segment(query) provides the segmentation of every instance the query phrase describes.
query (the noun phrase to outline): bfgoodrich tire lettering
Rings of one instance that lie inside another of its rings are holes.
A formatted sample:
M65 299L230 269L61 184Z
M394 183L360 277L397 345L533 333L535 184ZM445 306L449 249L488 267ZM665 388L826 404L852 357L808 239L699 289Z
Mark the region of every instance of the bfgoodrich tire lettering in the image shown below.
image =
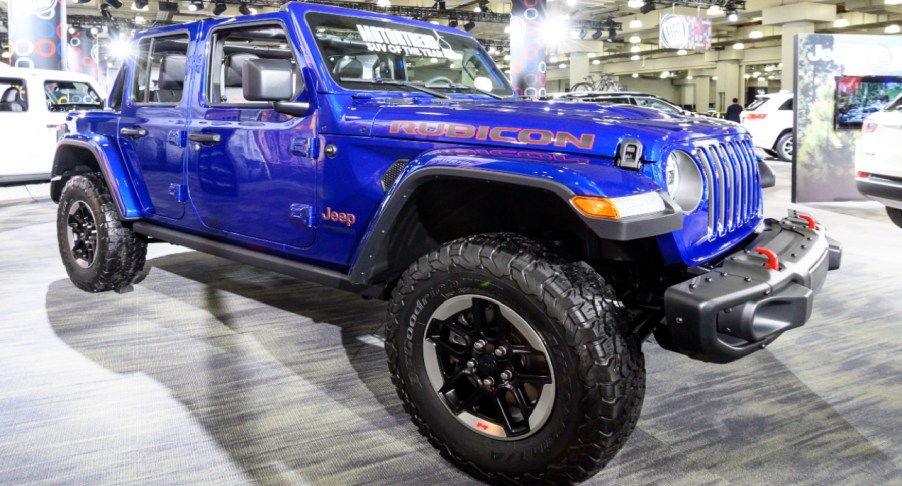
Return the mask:
M458 239L419 259L402 276L394 291L389 307L386 346L392 378L402 402L423 435L448 459L477 477L497 482L579 482L595 474L622 448L638 419L644 394L645 377L643 356L637 341L626 329L624 313L610 288L589 265L564 261L535 242L513 234L487 234ZM515 440L499 440L474 431L455 417L437 394L423 365L424 335L429 318L441 303L458 295L481 295L504 304L525 319L541 337L552 361L555 390L553 408L544 424L536 432Z
M70 279L78 288L90 292L97 292L119 289L131 283L144 266L146 254L146 241L131 230L123 226L106 186L99 174L84 174L71 177L62 191L58 208L57 234L61 257ZM80 235L91 235L91 251L87 254L76 242L80 237L73 238L73 226Z

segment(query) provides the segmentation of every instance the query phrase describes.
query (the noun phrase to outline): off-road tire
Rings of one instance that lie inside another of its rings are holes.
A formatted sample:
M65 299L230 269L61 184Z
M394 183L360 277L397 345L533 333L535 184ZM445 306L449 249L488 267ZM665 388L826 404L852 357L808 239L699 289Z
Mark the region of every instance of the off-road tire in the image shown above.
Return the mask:
M902 209L895 208L891 207L886 207L887 213L892 222L901 228L902 228Z
M590 477L603 468L624 445L638 421L645 390L644 358L637 338L627 330L626 313L611 287L585 262L567 262L536 242L514 234L484 234L457 239L420 258L405 271L394 289L388 310L386 350L392 379L405 408L422 435L448 460L476 477L495 483L577 483ZM540 334L552 357L556 379L554 408L544 425L532 435L519 440L502 441L481 435L463 425L447 408L443 408L437 394L424 376L422 354L422 337L432 309L450 297L464 293L482 293L524 311L530 318L528 324Z
M795 142L793 133L791 131L783 134L778 138L774 148L775 152L780 159L787 162L792 162Z
M144 267L146 255L146 240L132 231L120 221L118 212L101 175L94 173L73 176L69 179L61 193L57 217L57 233L60 253L62 260L70 279L76 287L89 292L99 292L120 289L132 283ZM68 241L67 224L70 208L80 202L86 204L96 221L96 255L90 265L85 268L79 265Z

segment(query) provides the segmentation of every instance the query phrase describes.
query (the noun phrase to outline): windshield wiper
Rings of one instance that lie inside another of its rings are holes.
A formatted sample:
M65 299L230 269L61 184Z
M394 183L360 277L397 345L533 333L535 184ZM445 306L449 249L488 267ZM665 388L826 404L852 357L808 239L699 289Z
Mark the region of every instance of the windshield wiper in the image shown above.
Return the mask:
M443 83L441 84L427 84L426 86L430 88L457 89L467 90L472 91L489 96L495 99L501 100L504 97L494 93L480 89L475 87L457 83Z
M346 82L355 82L380 85L402 86L431 95L437 98L448 99L450 98L448 96L422 86L417 85L408 81L379 78L374 79L352 78L341 77L339 81Z

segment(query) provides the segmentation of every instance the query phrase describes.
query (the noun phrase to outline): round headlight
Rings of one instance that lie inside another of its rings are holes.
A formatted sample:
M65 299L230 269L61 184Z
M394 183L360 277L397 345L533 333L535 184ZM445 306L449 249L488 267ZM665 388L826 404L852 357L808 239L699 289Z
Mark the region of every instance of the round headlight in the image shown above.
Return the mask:
M668 192L684 212L689 213L695 210L701 201L703 184L701 172L698 166L689 154L680 150L676 150L669 155L665 168L665 175Z

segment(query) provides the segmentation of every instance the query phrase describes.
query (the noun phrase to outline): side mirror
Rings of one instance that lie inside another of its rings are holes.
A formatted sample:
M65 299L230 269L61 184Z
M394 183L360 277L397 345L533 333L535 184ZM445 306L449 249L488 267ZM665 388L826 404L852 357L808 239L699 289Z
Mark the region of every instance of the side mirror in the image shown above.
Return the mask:
M249 101L256 101L273 102L273 107L276 111L295 116L304 116L309 109L309 103L289 101L304 87L303 79L297 73L290 60L284 59L249 59L244 66L242 82L243 97Z

